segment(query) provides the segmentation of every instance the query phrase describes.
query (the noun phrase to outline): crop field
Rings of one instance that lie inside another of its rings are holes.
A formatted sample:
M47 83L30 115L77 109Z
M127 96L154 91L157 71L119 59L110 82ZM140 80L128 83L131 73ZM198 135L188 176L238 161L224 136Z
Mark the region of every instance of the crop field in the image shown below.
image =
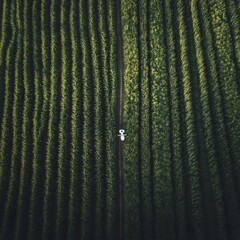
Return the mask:
M0 0L0 240L182 240L240 240L240 0L42 0ZM118 135L119 128L124 128L127 134L124 142L120 142ZM123 102L120 98L121 73L123 74ZM122 191L118 191L122 182ZM121 162L123 171L120 175Z

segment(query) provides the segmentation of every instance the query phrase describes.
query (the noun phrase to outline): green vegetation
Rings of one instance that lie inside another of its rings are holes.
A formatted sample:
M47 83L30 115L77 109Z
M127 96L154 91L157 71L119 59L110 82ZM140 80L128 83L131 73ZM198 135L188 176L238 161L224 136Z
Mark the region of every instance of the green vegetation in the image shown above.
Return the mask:
M98 239L116 239L118 212L117 184L118 171L116 114L117 110L117 102L116 23L114 17L116 7L113 1L100 1L96 2L82 1L50 1L15 1L3 1L1 7L1 35L1 176L1 239L74 239L78 238L87 239L94 237Z
M124 119L127 136L124 150L125 166L124 178L125 216L124 225L126 239L235 239L238 234L239 218L239 151L239 134L237 118L239 118L239 82L237 76L239 72L238 51L239 22L237 17L239 7L236 1L187 1L183 0L161 1L123 1L122 5L125 73L124 77L125 105ZM230 101L232 106L230 111Z
M121 10L115 0L47 0L2 0L0 6L0 240L51 240L100 239L115 240L119 235L119 157L118 153L119 69L118 56L119 48L117 10L121 11L123 47L124 77L123 125L127 135L123 147L124 170L123 175L123 225L121 230L124 240L237 240L240 235L240 61L240 5L238 0L121 0Z

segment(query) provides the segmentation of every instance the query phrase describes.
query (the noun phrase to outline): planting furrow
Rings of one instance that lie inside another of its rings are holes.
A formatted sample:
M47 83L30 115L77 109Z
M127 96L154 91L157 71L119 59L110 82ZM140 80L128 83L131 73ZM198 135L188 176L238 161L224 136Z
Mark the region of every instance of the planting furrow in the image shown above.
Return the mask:
M51 65L50 92L49 115L48 128L47 137L48 135L47 142L46 150L45 171L44 197L43 216L43 220L42 239L54 239L54 235L56 215L56 207L57 169L57 164L58 158L57 154L58 150L59 113L60 105L59 107L60 98L59 94L60 90L61 68L61 47L60 24L60 7L58 1L52 1L50 10L51 42Z
M186 106L184 94L184 89L182 69L182 59L181 40L179 30L179 14L177 6L175 2L176 1L172 1L172 8L173 18L172 20L174 37L175 41L175 49L177 65L178 88L179 110L180 116L179 120L180 128L181 144L182 156L183 176L183 180L184 198L186 221L186 229L181 229L185 231L187 239L191 239L194 238L194 231L193 227L194 223L193 219L192 202L191 190L190 173L190 169L188 157L188 152L189 152L187 144L188 139L187 132L186 116L187 116L186 110L185 106Z
M68 213L67 209L68 203L68 194L69 172L69 167L71 136L71 95L71 43L69 27L69 17L70 5L67 1L63 0L61 3L61 17L60 21L61 25L60 29L61 35L61 64L62 68L61 73L61 96L60 119L58 135L59 136L58 149L58 162L57 185L57 201L56 232L55 239L66 239L67 233L65 226L67 226L67 219Z
M240 145L239 138L239 120L238 122L240 110L238 106L240 105L240 97L236 80L236 73L234 65L232 53L233 47L231 43L229 26L227 22L225 7L223 1L209 1L209 12L211 19L212 28L218 65L219 77L219 83L221 90L223 102L225 130L226 130L226 135L230 149L230 159L223 158L221 163L222 171L224 175L224 183L226 211L228 228L232 229L230 233L233 237L239 234L238 227L239 229L239 194L237 193L239 186L239 164L237 160L239 157L239 150L238 146Z
M106 232L106 239L110 240L112 239L116 239L119 226L118 225L118 210L119 196L117 195L118 185L119 178L118 180L117 143L116 139L117 127L117 72L117 55L116 24L116 6L115 1L110 0L104 1L105 5L107 18L103 24L107 26L106 35L108 39L107 46L106 46L109 56L108 54L107 64L106 68L108 68L107 76L109 84L105 83L105 97L108 98L108 104L106 103L107 108L106 123L106 158L105 165L106 171L105 175L106 181L106 226L105 224ZM108 95L107 92L107 87L108 89Z
M151 128L150 137L151 158L152 170L153 184L149 187L152 188L154 217L154 235L156 239L161 237L168 239L174 239L174 223L173 219L174 215L173 208L173 192L171 174L170 136L170 125L169 90L166 46L166 37L167 37L164 25L166 22L167 15L164 8L164 2L154 1L147 7L149 8L147 14L149 31L147 32L148 36L149 60L149 74L148 78L149 84L150 107L149 109L150 113L149 119ZM164 208L160 207L164 204ZM157 34L158 38L155 37Z
M174 206L175 230L175 234L177 239L188 239L187 237L191 231L186 232L188 223L187 222L187 213L185 201L186 201L184 181L184 172L183 147L182 149L183 143L182 135L181 118L182 118L180 102L180 80L179 82L180 75L179 71L177 67L177 63L176 43L178 40L175 35L173 29L173 14L171 10L172 5L170 1L165 1L164 14L165 18L165 22L161 24L166 24L166 45L167 49L166 56L168 60L167 63L167 79L169 79L170 95L170 124L171 134L170 138L171 144L171 165L173 189ZM162 181L166 181L164 177ZM163 135L162 138L166 138ZM163 53L164 49L161 50ZM166 111L165 115L168 113ZM161 157L164 158L164 155ZM158 151L156 148L156 152Z
M43 143L44 153L46 150L46 144L47 132L49 116L50 90L50 78L51 66L50 68L51 60L51 44L51 40L50 36L51 32L50 19L51 12L50 11L50 2L42 1L41 4L40 27L41 25L41 39L38 40L41 42L41 50L42 72L42 96L43 100L39 122L38 138L39 140L43 140L44 138L44 145Z
M181 69L181 75L183 91L185 113L186 139L186 151L188 162L189 170L188 168L189 173L191 201L191 207L193 226L193 232L196 239L205 239L205 229L203 215L202 197L200 181L199 162L198 152L197 145L196 126L194 113L193 98L193 87L191 84L191 75L190 71L189 54L189 47L187 40L187 28L184 14L183 1L178 1L176 6L178 15L178 27L180 46L180 57L181 61L180 65Z
M105 203L103 179L104 173L103 152L105 132L105 127L103 123L104 118L103 111L105 111L105 106L103 101L102 76L100 56L100 51L101 46L99 40L99 34L96 23L100 21L97 17L97 5L99 5L98 1L89 1L88 18L89 30L89 34L91 54L92 77L93 85L93 90L92 94L94 95L93 99L94 103L94 112L93 116L94 120L94 154L95 176L93 177L95 181L94 189L95 193L94 208L94 219L93 219L95 227L94 231L94 238L99 239L104 238L104 214Z
M100 225L98 226L102 228L98 235L106 238L106 226L108 218L106 213L113 210L107 206L107 197L109 193L112 198L112 192L108 193L106 188L107 186L107 164L111 164L114 158L113 154L115 150L111 144L111 142L114 137L113 133L117 131L115 127L114 129L113 122L111 119L111 105L112 105L110 93L111 89L109 69L109 43L108 22L108 14L107 9L108 11L107 1L103 0L99 0L98 3L98 16L97 16L99 24L98 23L99 42L100 50L99 59L101 63L100 68L101 66L102 80L102 107L101 112L104 108L102 126L104 130L102 137L104 137L104 141L102 147L103 148L102 153L105 157L102 163L102 183L103 189L102 193L104 198L104 207L101 213L101 217L104 219L102 227ZM113 228L115 228L115 235L117 232L116 223L113 222ZM117 156L115 154L116 158L117 160Z
M31 164L32 166L33 132L33 127L32 120L33 116L34 98L34 93L33 68L32 64L33 60L32 52L32 31L31 33L32 25L32 5L29 0L25 0L23 4L23 76L24 98L23 106L22 133L21 165L20 173L19 188L17 207L16 227L15 234L15 239L19 239L26 238L27 234L28 225L29 221L28 216L30 200L30 186L32 173Z
M78 160L82 157L82 143L83 106L83 92L82 73L81 69L82 65L82 54L81 45L82 39L78 36L80 36L79 25L82 22L79 22L79 4L77 0L72 0L70 7L70 31L72 51L72 93L72 105L71 128L72 137L71 150L70 173L69 192L68 221L68 239L75 239L79 238L80 232L78 229L80 225L80 211L79 207L82 203L81 198L82 185L78 183L82 182L81 171L82 162Z
M213 125L216 125L213 129L214 136L216 147L217 160L218 172L220 180L222 190L223 194L224 209L224 213L225 225L227 220L227 202L225 191L226 193L226 187L225 182L226 176L225 170L229 171L229 166L225 164L230 162L230 152L226 134L226 123L224 115L224 107L222 95L222 90L219 83L219 67L217 59L214 45L213 36L211 29L211 23L208 17L203 16L209 16L207 4L204 0L200 6L200 19L203 21L200 21L201 28L204 38L203 44L204 46L203 50L204 56L206 63L206 73L210 79L208 82L209 86L210 98L210 106L211 108ZM226 229L228 230L228 234L231 234L228 229L226 224Z
M43 79L42 71L41 46L41 15L38 13L41 12L41 2L33 1L32 10L33 44L33 65L34 73L33 77L34 81L34 93L35 101L34 99L33 128L33 156L32 171L31 190L30 199L29 222L29 230L28 235L30 239L37 239L41 236L42 216L43 185L44 183L43 179L44 163L43 148L44 144L42 143L43 139L39 138L40 116L43 103L43 93L42 77Z
M201 42L202 37L199 20L199 16L198 5L195 0L191 4L191 8L193 28L195 45L197 61L198 73L199 77L200 103L204 136L204 141L206 156L206 166L203 171L207 174L205 177L205 181L207 181L210 188L207 197L206 195L206 199L208 199L209 205L206 213L205 213L208 217L208 229L211 229L212 232L207 234L214 236L218 236L219 239L226 239L226 232L224 218L224 211L222 191L220 183L219 173L218 169L217 160L216 146L214 138L212 116L210 107L209 84L208 86L207 75L206 62L204 58L203 48L204 46Z
M197 166L199 169L199 192L201 196L202 203L203 224L204 222L203 228L204 232L211 238L215 237L214 226L215 228L214 218L215 220L213 208L214 202L211 201L212 192L209 185L209 168L207 160L208 158L208 153L206 149L208 147L205 143L205 134L204 130L205 120L208 121L208 117L206 117L207 109L209 106L205 96L203 97L201 95L205 93L206 87L202 85L202 74L198 72L200 64L199 63L201 50L201 46L197 45L194 37L199 33L197 28L195 11L191 11L191 7L194 3L189 4L186 0L184 3L184 18L192 21L186 21L186 34L188 46L189 71L192 96L192 105L194 121L194 130L196 134L197 152L197 157L198 159ZM207 132L208 128L207 126L206 130Z
M80 32L81 42L82 60L82 64L83 100L83 130L82 134L83 138L83 145L82 168L81 172L82 176L82 191L81 202L82 202L80 211L81 219L81 225L80 229L81 239L89 239L89 237L93 237L94 231L91 227L93 223L93 211L94 213L93 204L93 197L94 175L92 174L94 169L94 140L93 135L94 133L92 129L93 127L93 93L93 79L91 65L91 61L90 57L91 51L89 43L90 42L89 29L89 21L88 17L89 5L90 4L83 0L80 3L80 10L79 14L80 18Z
M138 33L138 46L139 60L138 64L139 78L139 98L140 102L139 117L139 153L141 168L141 173L140 171L141 179L140 181L141 185L141 192L142 232L142 239L153 239L153 230L152 226L153 214L153 209L151 195L151 161L150 130L150 125L153 123L150 123L150 100L151 94L149 90L149 77L148 50L148 33L147 29L148 13L148 3L145 1L139 1L137 4L137 19L138 25L137 29Z
M139 87L139 56L137 39L138 35L137 27L138 22L137 15L137 2L133 0L129 1L123 0L121 9L122 13L122 32L123 36L124 72L124 108L123 119L128 120L123 122L127 135L124 146L124 183L123 187L124 189L124 195L123 234L123 238L134 239L141 239L142 234L141 215L141 192L140 171L141 173L139 158L140 158L139 147L139 128L140 124L139 114L140 110L139 106L140 102Z
M41 86L38 93L36 91L36 99L38 94L41 95L42 105L36 103L36 108L34 124L34 147L33 151L34 155L33 164L33 174L31 190L31 198L29 218L29 230L28 235L30 239L35 238L40 238L41 234L43 219L43 211L44 179L46 152L47 130L49 100L50 76L50 24L49 26L50 18L50 4L45 1L42 1L41 4L35 1L33 7L33 27L35 28L33 36L36 45L34 49L35 57L35 62L37 69L41 72L36 75L41 78L37 80L41 82ZM39 16L39 9L41 9L41 13ZM39 41L42 44L39 47Z

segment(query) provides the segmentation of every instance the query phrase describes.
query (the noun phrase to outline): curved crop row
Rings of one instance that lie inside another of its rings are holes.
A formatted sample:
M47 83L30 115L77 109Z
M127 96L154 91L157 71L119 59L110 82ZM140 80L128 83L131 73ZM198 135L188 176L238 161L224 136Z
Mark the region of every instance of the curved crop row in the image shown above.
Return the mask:
M80 25L83 22L79 21L79 12L80 5L77 0L72 0L70 6L70 31L72 51L72 68L71 72L72 76L72 100L71 131L72 135L71 146L71 160L69 164L70 173L69 184L69 190L68 197L69 195L68 208L68 239L75 239L79 238L80 232L78 229L80 220L80 211L79 206L81 206L81 196L82 186L78 183L80 183L82 178L81 174L81 170L82 164L79 160L82 156L82 138L83 110L83 98L82 94L83 86L82 80L83 80L81 68L82 66L81 58L82 60L82 50L80 47L79 37L80 33Z
M127 135L124 148L124 215L123 219L124 223L124 238L135 239L141 239L142 232L141 223L141 169L141 161L139 149L140 139L139 133L140 129L140 99L139 86L140 82L139 75L139 65L138 32L137 27L138 23L137 12L137 1L132 0L130 1L122 0L122 22L123 30L122 28L123 39L124 69L124 112L123 117L124 121L124 125Z
M55 229L56 209L55 205L56 197L57 165L58 155L57 157L58 147L58 135L59 113L60 106L59 105L59 91L61 75L61 47L60 24L60 7L57 1L52 1L50 8L50 27L51 35L51 60L50 83L49 110L49 117L47 135L47 141L45 161L44 184L44 194L43 217L43 222L42 239L54 238L54 231L51 229Z
M177 68L177 59L178 57L176 52L177 44L176 46L177 38L174 33L173 18L174 16L171 10L172 5L170 1L165 1L165 7L163 11L165 14L165 20L162 24L166 23L166 36L165 38L167 51L166 56L168 59L166 69L169 82L169 99L170 105L169 109L170 113L170 137L171 145L170 143L171 157L171 179L173 188L172 192L173 196L169 196L173 198L174 202L175 233L176 237L180 239L187 239L186 226L188 225L186 217L187 218L185 200L186 202L184 179L184 161L182 145L183 143L183 138L181 122L182 115L181 112L181 101L179 98L180 94L180 90L179 71ZM172 232L169 228L170 235ZM171 193L170 191L168 195Z
M31 1L25 0L23 4L23 80L24 94L23 109L22 132L22 138L21 161L19 187L17 207L16 227L15 234L16 239L22 238L26 235L27 231L27 225L23 223L28 221L29 206L30 200L29 196L30 194L30 185L32 172L31 171L32 158L33 136L33 124L32 120L33 116L34 98L34 91L33 70L32 60L33 62L32 53L32 34L29 26L32 26L32 6Z

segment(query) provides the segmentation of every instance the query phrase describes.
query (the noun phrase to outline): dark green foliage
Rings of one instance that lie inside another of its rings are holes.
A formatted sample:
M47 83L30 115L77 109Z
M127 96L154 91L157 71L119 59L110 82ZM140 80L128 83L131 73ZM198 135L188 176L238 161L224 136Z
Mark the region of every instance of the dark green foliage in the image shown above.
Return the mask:
M123 240L238 240L240 235L240 83L240 5L238 0L121 0L120 8L115 0L23 0L2 0L0 4L0 216L0 240L32 240L119 239L119 182L118 123L120 74L119 49L123 47L124 77L123 125L127 135L123 147ZM118 32L117 10L121 11L122 29ZM119 32L123 39L123 46L117 45Z
M13 106L12 110L13 132L13 138L12 149L10 177L9 184L7 184L7 195L5 199L5 207L2 213L2 223L4 231L1 232L1 238L7 238L8 236L12 236L9 227L10 226L15 223L16 214L16 210L17 196L18 192L15 188L18 183L20 166L21 152L21 136L22 128L21 130L22 118L22 111L19 111L19 108L22 108L23 96L23 72L22 59L23 55L22 40L22 35L18 33L22 30L22 11L21 6L18 1L16 5L16 18L17 24L16 22L17 32L17 42L18 46L15 59L15 68L14 95Z
M60 240L61 239L66 239L67 235L67 231L63 228L67 225L68 209L68 203L69 165L70 154L71 138L71 118L71 95L72 91L71 78L71 61L68 60L71 59L71 41L69 27L70 27L69 22L70 5L69 1L61 1L60 18L61 28L60 27L61 38L61 65L65 67L63 67L61 73L61 105L58 135L59 136L58 151L58 162L57 185L57 190L56 221L56 231L55 238Z
M203 145L206 150L206 157L204 160L204 164L205 168L203 170L206 174L204 176L204 180L207 181L204 194L206 195L207 202L205 201L206 212L212 213L210 214L206 214L206 220L208 224L208 234L211 234L212 238L216 236L220 239L226 239L226 231L224 223L223 200L221 190L219 174L218 172L216 146L214 140L213 124L211 111L210 104L209 87L207 79L207 68L202 47L201 40L201 27L199 21L199 15L198 6L197 2L193 1L191 5L191 9L193 22L193 31L195 43L195 48L197 59L197 64L199 76L199 88L200 108L200 112L202 115L202 124L204 139ZM216 214L216 219L212 216ZM220 226L217 229L216 226Z
M71 153L71 160L69 164L70 173L69 180L69 191L68 195L69 199L68 210L68 239L78 238L80 233L79 229L80 213L79 215L80 210L79 207L81 204L80 193L81 195L81 185L79 184L81 181L81 168L82 164L79 160L81 157L82 149L81 151L82 139L81 133L82 131L82 110L83 112L82 103L82 84L81 63L82 53L80 48L80 44L78 40L79 34L79 4L77 0L72 0L70 8L70 31L72 51L72 104L71 127L71 132L76 134L72 134Z
M33 153L32 155L33 141L33 124L32 120L33 116L34 96L34 84L33 71L32 40L32 36L31 27L27 27L32 25L32 6L31 1L25 0L23 4L23 83L24 95L22 111L23 111L22 126L22 140L21 157L21 161L19 181L19 189L17 205L17 209L16 226L14 234L16 239L20 239L27 235L27 228L28 218L30 199L30 192L32 172L31 170Z
M177 46L177 38L174 32L174 12L171 11L172 7L171 1L165 1L165 4L163 12L165 13L165 22L166 26L165 33L166 35L165 39L167 51L165 57L167 56L167 67L169 83L169 98L170 124L169 122L171 128L170 132L171 166L171 177L173 191L173 195L174 205L171 204L168 199L168 208L174 208L174 221L169 219L172 226L173 227L168 230L172 232L175 226L175 236L179 239L187 239L188 236L191 235L191 231L186 231L189 223L187 218L188 214L186 206L187 195L185 193L185 183L187 179L184 175L185 175L185 158L183 148L183 142L184 140L182 132L182 124L181 117L182 119L181 99L179 98L180 92L179 70L177 66L178 62L177 59L178 55ZM166 180L163 174L162 181L165 182ZM166 211L164 215L168 216L168 211ZM169 191L170 187L165 190ZM163 209L159 207L160 211ZM164 133L168 135L168 132ZM164 34L163 37L164 40Z
M11 20L10 16L11 12L11 1L1 1L1 17L0 46L0 80L1 78L0 85L0 102L2 103L0 106L0 119L2 123L3 119L4 105L3 107L4 97L5 83L4 79L6 75L5 76L6 63L5 59L6 59L7 50L11 36L12 30ZM2 128L0 128L0 133L2 132Z
M12 127L11 129L12 114L11 107L13 103L14 79L14 65L15 61L14 60L16 53L16 41L17 37L16 30L16 19L15 14L16 9L13 3L9 6L11 10L9 18L10 23L11 35L10 39L8 39L9 45L6 51L6 55L1 57L1 62L5 61L4 68L5 66L5 74L3 74L1 79L4 84L3 89L4 87L4 92L1 92L4 94L4 98L1 103L3 112L2 111L1 134L0 147L1 151L0 154L1 158L0 169L0 188L2 192L2 196L4 201L4 195L6 192L8 177L10 170L10 165L6 162L11 156L12 147L11 149L12 141ZM4 54L3 48L0 52ZM3 44L0 45L3 46Z
M124 75L124 111L123 115L124 123L124 127L126 130L127 136L124 147L124 217L123 219L124 225L123 229L124 233L124 239L141 239L142 232L141 220L142 222L141 209L141 191L142 193L141 184L141 173L140 164L141 158L139 150L140 136L140 96L139 89L140 91L139 66L139 60L138 43L137 38L138 34L137 23L138 25L137 10L137 1L122 1L122 24L123 28L122 33L123 33Z
M61 15L60 5L58 1L52 1L50 8L50 13L51 45L51 61L50 84L50 93L49 100L50 98L49 109L49 116L47 136L46 156L45 160L44 191L43 220L43 224L42 239L54 238L54 231L52 231L56 226L56 208L57 200L56 196L57 192L57 180L58 154L59 128L58 129L59 123L60 118L59 116L60 108L61 74L61 57L62 51L61 46L60 23L61 19L60 15Z
M125 86L125 105L124 120L129 139L126 139L124 155L125 161L125 235L127 239L237 239L239 223L238 184L239 173L238 166L238 161L239 139L238 123L234 120L240 110L238 85L236 74L238 70L238 26L236 2L230 1L224 5L223 1L216 1L212 3L193 1L136 1L123 1L122 7L123 21L124 54L125 72L124 76ZM230 101L232 106L232 113L228 112L228 105ZM226 16L226 9L231 22L228 26ZM217 20L210 19L215 13ZM151 229L155 229L153 237ZM148 173L152 174L148 180ZM218 22L215 27L214 20Z
M32 7L32 13L33 35L33 55L34 83L35 87L34 91L35 99L34 105L33 126L33 159L32 168L31 191L31 195L29 217L29 238L35 239L41 234L41 230L38 226L42 226L41 218L42 214L43 194L43 190L41 187L44 182L42 173L44 169L43 152L44 147L42 133L40 129L42 127L41 116L41 111L45 106L45 102L43 91L44 91L43 72L43 63L41 59L41 50L42 46L41 35L41 28L37 27L41 25L41 15L37 13L39 13L42 8L41 3L37 1L34 1Z
M1 239L79 239L116 239L118 215L117 180L118 175L117 168L118 164L117 151L117 128L116 124L117 100L116 26L115 17L116 7L113 1L81 1L27 1L5 1L1 2L1 39L1 164Z

